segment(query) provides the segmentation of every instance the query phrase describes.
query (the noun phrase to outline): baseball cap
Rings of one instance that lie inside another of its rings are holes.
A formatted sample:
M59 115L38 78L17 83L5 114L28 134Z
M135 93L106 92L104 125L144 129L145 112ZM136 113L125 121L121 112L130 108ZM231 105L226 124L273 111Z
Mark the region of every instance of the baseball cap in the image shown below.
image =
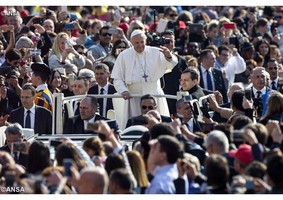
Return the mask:
M250 145L245 144L241 144L241 146L240 144L237 150L232 150L229 152L229 156L233 157L233 158L237 159L242 163L247 165L253 161L252 149Z

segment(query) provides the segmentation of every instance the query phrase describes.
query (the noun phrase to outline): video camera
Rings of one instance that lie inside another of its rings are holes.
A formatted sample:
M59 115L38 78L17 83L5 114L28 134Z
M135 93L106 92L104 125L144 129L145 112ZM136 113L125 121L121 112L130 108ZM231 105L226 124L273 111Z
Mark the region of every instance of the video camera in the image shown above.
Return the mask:
M158 36L156 33L154 33L146 32L147 40L147 44L151 46L158 47L159 47L165 44L170 44L171 40L171 39L163 37Z

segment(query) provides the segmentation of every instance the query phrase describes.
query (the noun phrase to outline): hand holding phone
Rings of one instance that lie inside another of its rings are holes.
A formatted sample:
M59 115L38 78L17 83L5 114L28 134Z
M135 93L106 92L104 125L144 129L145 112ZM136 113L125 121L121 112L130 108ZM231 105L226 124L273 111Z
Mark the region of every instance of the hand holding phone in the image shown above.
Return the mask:
M224 29L235 29L235 23L224 23L223 25Z
M71 168L73 161L72 159L66 158L64 159L63 160L64 172L64 176L67 177L71 177L72 175L70 168Z
M246 99L251 100L252 99L252 95L251 91L252 93L251 89L246 89L244 95L246 98Z
M44 19L39 17L33 19L33 24L38 24L42 25L44 21Z

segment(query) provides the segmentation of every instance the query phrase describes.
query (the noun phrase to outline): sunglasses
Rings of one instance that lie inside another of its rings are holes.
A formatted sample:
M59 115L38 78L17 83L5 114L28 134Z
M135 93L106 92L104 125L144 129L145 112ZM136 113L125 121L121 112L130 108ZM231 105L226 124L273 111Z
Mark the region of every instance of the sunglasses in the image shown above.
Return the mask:
M149 110L153 110L155 108L152 106L146 106L144 105L140 107L143 109L147 109L148 107Z
M109 33L104 33L100 35L104 36L102 37L106 37L108 35L110 37L113 35Z

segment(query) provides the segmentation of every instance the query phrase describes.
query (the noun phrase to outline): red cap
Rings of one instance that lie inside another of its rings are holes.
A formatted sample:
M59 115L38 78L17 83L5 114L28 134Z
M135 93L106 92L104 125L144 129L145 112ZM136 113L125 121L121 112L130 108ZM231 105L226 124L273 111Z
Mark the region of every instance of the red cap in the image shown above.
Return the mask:
M185 29L186 27L186 25L184 21L179 21L179 28L181 29Z
M252 162L253 160L252 149L250 145L245 144L241 144L241 146L240 144L237 150L232 150L229 152L229 156L233 157L237 159L244 164L246 164L246 165Z

